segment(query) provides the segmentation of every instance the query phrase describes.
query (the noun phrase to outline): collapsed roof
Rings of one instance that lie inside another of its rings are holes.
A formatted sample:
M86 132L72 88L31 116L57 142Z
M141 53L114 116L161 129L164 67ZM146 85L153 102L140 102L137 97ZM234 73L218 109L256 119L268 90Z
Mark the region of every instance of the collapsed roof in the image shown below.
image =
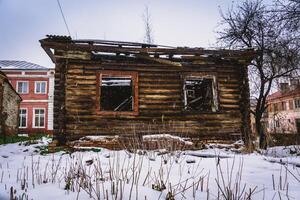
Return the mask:
M211 61L233 61L243 63L249 63L257 53L253 49L231 50L220 49L216 50L200 48L178 47L132 42L102 40L75 40L68 36L47 35L47 37L40 40L41 45L54 63L55 63L57 58L63 57L58 55L53 50L64 51L69 51L74 53L83 52L87 52L91 54L91 60L114 59L140 59L163 64L181 66L186 63L193 64L202 64L205 60L205 65Z

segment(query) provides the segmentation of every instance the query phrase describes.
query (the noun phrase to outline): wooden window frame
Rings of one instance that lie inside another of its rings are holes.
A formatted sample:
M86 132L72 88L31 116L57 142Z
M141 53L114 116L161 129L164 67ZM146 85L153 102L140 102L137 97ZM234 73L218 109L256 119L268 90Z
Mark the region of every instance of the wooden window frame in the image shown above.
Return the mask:
M218 113L220 110L219 102L220 104L218 88L217 75L216 73L212 73L206 74L208 73L195 72L193 73L189 72L183 74L182 85L183 104L185 107L186 101L186 95L184 90L185 85L185 81L189 79L198 79L196 78L203 79L210 79L212 80L212 84L213 100L214 106L211 111L206 111L188 110L184 109L182 110L186 113Z
M97 114L101 115L120 116L120 115L124 116L128 115L132 116L133 115L135 116L139 114L139 109L138 111L139 104L138 99L138 72L133 71L105 70L99 70L96 76L97 80L96 87L97 87L96 92L96 110ZM100 99L101 95L101 89L102 77L105 75L112 76L130 76L132 77L133 89L132 87L133 93L133 111L101 111Z

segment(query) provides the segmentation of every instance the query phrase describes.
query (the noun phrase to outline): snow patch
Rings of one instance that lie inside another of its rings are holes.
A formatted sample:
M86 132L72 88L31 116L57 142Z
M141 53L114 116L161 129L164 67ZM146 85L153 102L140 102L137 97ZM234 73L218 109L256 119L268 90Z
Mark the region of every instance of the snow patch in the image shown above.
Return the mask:
M186 141L186 139L178 136L176 136L169 134L154 134L150 135L144 135L143 137L143 141L158 141L164 139L179 141L180 143L184 143L186 145L193 145L193 143L189 141Z
M269 147L268 149L263 151L262 154L266 156L279 157L291 157L289 156L295 157L300 156L300 145L292 145L290 146L283 146Z
M15 187L17 195L27 194L29 199L41 199L45 200L60 199L93 199L83 190L79 193L65 190L66 182L66 170L74 168L73 175L80 175L84 169L87 177L92 176L98 178L98 183L102 186L98 189L106 191L111 198L112 183L109 179L116 176L118 181L122 181L123 199L129 199L129 194L132 193L131 199L146 199L150 200L165 199L170 191L180 188L184 191L175 196L175 199L198 199L217 199L218 187L215 180L220 176L215 169L221 167L225 186L230 182L233 186L238 169L242 165L241 185L246 191L257 187L251 199L297 199L300 195L300 183L295 177L299 178L299 168L293 166L300 157L293 154L281 153L285 147L271 148L279 154L286 157L271 157L269 153L265 155L255 154L238 154L224 149L212 148L195 151L178 151L169 153L165 151L148 151L144 154L134 154L124 151L114 151L103 149L99 152L76 152L71 154L57 153L42 155L35 151L37 147L48 143L49 139L41 139L38 144L26 146L17 143L5 145L0 145L0 154L7 158L0 156L0 199L10 199L9 191L11 186ZM21 189L20 178L27 174L27 191ZM132 186L132 172L135 168L135 174L140 171L140 175L134 178L137 185ZM45 176L51 178L45 183L37 184L37 181ZM37 175L33 187L31 173L32 167ZM279 188L280 182L288 184L288 189ZM56 171L57 166L57 178L55 182L50 181ZM163 185L168 188L158 192ZM98 173L100 165L103 171ZM233 178L229 178L232 170ZM216 159L212 157L219 157L224 159ZM288 174L283 170L289 169ZM157 137L151 136L151 140ZM286 163L283 169L282 163ZM168 187L172 184L172 190ZM100 199L104 199L103 194Z
M117 135L115 136L87 136L80 138L80 141L100 141L98 142L102 141L101 142L109 140L117 139L120 137Z

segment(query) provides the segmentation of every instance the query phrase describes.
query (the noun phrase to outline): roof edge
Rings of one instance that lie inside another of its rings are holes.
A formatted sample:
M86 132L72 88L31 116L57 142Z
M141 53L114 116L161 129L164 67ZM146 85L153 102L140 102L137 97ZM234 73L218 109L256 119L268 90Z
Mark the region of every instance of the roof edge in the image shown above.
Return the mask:
M14 88L11 84L9 80L8 79L8 78L4 72L2 71L0 71L0 77L1 75L4 79L4 80L10 87L14 92L16 95L17 93L17 95L20 99L20 101L22 101L22 97L20 95Z
M47 38L39 40L42 47L54 63L57 61L52 50L62 50L66 51L70 50L74 51L95 52L114 53L117 55L121 54L130 55L148 56L149 57L161 58L168 61L168 58L163 58L159 56L167 56L172 57L176 55L181 56L210 56L224 58L229 58L233 60L245 60L248 62L252 60L258 53L253 49L240 49L236 50L230 49L206 49L199 47L174 47L162 45L151 44L132 42L117 41L105 40L73 40L70 36L47 35Z

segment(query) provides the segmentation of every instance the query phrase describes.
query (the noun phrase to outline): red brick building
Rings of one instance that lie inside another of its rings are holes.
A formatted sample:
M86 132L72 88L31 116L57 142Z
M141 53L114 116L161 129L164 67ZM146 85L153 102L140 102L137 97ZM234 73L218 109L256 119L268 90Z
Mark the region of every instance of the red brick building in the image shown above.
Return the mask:
M53 127L53 101L54 79L54 70L49 68L44 67L39 65L24 61L0 60L0 68L7 76L11 84L23 99L20 105L19 120L19 129L21 133L25 133L29 134L36 133L52 133Z
M278 91L268 96L267 101L268 109L265 115L265 119L264 119L267 131L270 133L285 133L283 134L289 133L300 134L300 84L299 79L293 79L288 83L281 83Z

